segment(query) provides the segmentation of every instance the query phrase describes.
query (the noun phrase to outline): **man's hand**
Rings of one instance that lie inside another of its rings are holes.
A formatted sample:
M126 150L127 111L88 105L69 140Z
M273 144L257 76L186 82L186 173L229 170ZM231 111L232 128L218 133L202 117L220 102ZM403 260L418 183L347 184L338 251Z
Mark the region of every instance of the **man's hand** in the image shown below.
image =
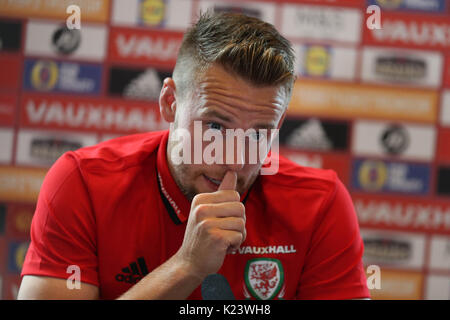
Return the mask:
M228 171L225 175L217 191L212 193L205 193L196 195L193 200L182 246L177 253L178 258L191 267L191 271L198 277L203 278L210 274L217 272L223 264L226 254L238 249L241 244L246 238L245 219L245 208L240 199L239 193L235 190L237 177L236 173L232 171Z

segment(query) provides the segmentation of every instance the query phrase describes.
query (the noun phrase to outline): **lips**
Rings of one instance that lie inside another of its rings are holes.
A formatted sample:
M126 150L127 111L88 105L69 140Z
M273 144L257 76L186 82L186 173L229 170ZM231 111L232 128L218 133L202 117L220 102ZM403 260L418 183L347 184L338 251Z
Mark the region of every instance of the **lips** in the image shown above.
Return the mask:
M207 180L211 182L218 187L221 184L222 180L220 180L214 179L205 175L204 176Z

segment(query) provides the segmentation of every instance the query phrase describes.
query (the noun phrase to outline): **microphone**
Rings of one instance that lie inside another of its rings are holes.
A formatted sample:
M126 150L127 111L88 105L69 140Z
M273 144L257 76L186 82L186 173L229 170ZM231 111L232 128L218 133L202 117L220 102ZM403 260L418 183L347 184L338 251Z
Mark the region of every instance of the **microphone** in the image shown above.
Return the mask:
M206 277L202 283L201 288L201 293L203 300L236 300L230 286L227 280L223 275L219 274L211 274Z

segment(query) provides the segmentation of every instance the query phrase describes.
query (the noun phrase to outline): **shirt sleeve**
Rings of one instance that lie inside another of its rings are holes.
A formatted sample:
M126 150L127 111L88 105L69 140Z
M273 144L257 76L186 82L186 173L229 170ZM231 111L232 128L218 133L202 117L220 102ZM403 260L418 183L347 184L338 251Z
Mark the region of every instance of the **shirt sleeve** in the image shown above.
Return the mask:
M315 230L312 235L311 242L306 257L297 293L297 299L353 299L370 297L366 282L366 277L362 262L364 246L360 234L357 218L351 198L347 190L340 180L336 176L336 189L328 195L328 200L324 201L321 214Z
M68 279L73 273L73 267L68 270L68 266L79 266L81 281L98 286L98 267L96 251L95 219L89 196L82 178L74 153L70 152L59 158L48 172L41 188L31 226L31 242L23 266L21 275L33 275L54 277Z

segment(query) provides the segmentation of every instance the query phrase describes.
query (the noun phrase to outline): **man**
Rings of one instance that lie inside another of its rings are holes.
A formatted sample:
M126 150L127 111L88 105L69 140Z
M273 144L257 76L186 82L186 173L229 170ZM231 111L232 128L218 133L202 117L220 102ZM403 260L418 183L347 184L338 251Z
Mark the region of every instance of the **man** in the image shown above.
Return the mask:
M201 299L200 285L208 275L218 273L225 275L237 299L341 299L364 298L369 296L362 264L363 245L351 199L334 172L301 167L281 157L277 161L279 171L272 175L261 175L262 163L249 161L251 148L234 146L232 161L178 161L181 154L205 155L207 146L202 139L200 150L194 145L198 129L217 133L216 139L230 140L224 133L237 129L256 134L245 136L246 140L260 141L266 132L280 128L286 113L294 80L294 58L291 46L271 25L242 15L226 14L204 14L185 35L172 77L165 79L159 100L162 117L170 123L170 131L135 135L111 140L95 146L67 153L54 164L43 183L32 224L30 247L23 268L19 298L132 299ZM72 274L66 271L79 270L81 285L79 289L68 289L67 280ZM224 155L219 147L214 153L216 160L226 158L231 151L223 147ZM176 137L180 132L188 135L180 142Z

